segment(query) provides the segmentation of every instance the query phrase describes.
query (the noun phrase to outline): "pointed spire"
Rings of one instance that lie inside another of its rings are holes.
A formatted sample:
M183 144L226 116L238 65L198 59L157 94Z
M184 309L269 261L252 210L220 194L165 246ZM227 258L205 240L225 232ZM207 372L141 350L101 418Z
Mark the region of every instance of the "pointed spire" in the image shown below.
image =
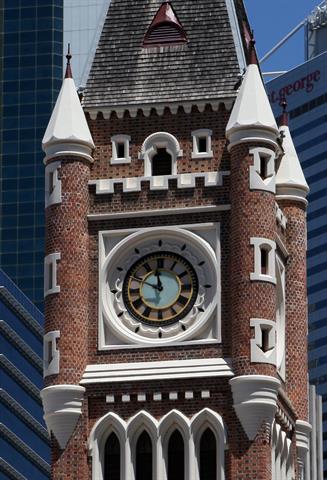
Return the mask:
M288 114L286 110L286 102L284 101L282 105L283 107L283 111L280 122L280 132L283 137L282 147L284 151L276 176L276 191L277 199L284 199L300 201L307 204L306 196L309 194L309 188L304 176L302 168L294 145L288 125Z
M73 78L70 62L72 56L70 52L70 45L68 42L68 51L66 56L67 62L66 70L65 74L65 78Z
M175 12L170 1L164 1L157 12L149 28L145 35L143 43L143 47L157 46L159 45L183 43L187 42L186 33Z
M282 114L280 118L279 125L280 127L284 126L288 126L289 124L289 118L287 110L287 103L285 99L284 99L281 104L283 111L282 109Z
M254 33L252 29L251 33L251 37L249 43L249 65L258 65L257 57L255 47L256 42L254 38Z
M242 83L230 116L226 131L226 135L230 142L230 147L236 144L254 140L267 142L275 146L279 132L261 76L257 61L255 49L255 42L252 33L249 45L249 63Z
M67 62L67 66L65 75L59 95L42 141L42 147L46 154L45 162L54 157L74 155L82 157L92 161L92 151L95 147L81 104L72 75L70 63L71 58L70 47L68 47Z

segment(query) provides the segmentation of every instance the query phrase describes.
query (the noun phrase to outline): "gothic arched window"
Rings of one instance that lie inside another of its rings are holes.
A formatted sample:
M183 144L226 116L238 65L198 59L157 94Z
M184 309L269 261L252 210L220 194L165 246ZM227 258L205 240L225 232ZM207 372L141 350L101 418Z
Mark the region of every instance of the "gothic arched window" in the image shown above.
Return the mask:
M171 155L167 152L166 148L158 148L157 153L153 156L152 161L152 174L153 176L164 175L171 175L172 173L172 159Z
M185 458L184 449L184 442L183 438L181 434L178 430L175 430L170 437L168 444L168 480L185 480L185 470L184 463L185 465L184 456Z
M104 472L104 480L120 480L121 476L120 475L120 444L118 439L115 433L111 433L108 438L105 445L105 449Z
M207 428L202 435L200 442L200 480L215 480L217 477L217 455L216 453L217 449L215 436L211 429Z
M149 434L144 430L138 439L136 445L136 480L153 480L152 474L153 470L152 457L153 459L152 450L152 443Z

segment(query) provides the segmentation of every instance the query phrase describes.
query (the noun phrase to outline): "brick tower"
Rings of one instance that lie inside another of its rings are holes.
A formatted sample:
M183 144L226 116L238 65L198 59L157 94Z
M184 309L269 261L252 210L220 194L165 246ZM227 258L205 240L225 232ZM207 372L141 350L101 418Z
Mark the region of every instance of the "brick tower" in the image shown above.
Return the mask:
M112 0L81 105L72 77L69 58L63 86L43 140L46 170L46 227L45 290L46 333L44 342L46 386L42 392L46 423L52 436L52 475L54 479L95 480L308 480L309 425L307 407L305 224L307 186L293 145L285 113L279 129L276 125L261 78L242 0L171 0Z

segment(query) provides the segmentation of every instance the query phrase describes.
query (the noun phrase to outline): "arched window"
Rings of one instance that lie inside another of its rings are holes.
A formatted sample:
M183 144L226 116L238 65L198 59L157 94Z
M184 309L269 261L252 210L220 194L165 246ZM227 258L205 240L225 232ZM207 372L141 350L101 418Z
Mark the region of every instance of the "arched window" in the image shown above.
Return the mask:
M151 440L149 434L144 430L138 439L136 445L136 480L153 480L152 474L153 470L152 459L152 445Z
M211 430L212 429L207 428L202 435L200 442L200 480L215 480L217 476L217 457L216 450L217 452L216 441L215 436Z
M104 480L120 480L121 476L120 475L120 444L118 439L115 433L111 433L108 438L105 445L104 473Z
M171 175L172 173L172 158L170 154L166 151L166 148L158 148L157 153L153 156L152 161L152 176L165 175Z
M177 429L172 434L169 440L168 447L168 480L184 480L185 476L184 443L183 438L181 434Z

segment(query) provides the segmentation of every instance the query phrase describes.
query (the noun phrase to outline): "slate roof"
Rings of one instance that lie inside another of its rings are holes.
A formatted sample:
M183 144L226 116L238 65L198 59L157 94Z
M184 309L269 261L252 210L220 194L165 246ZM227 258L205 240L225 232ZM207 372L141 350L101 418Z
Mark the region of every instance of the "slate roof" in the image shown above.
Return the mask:
M158 48L142 48L144 36L162 2L161 0L111 0L107 16L87 83L83 104L85 108L108 107L112 108L127 105L160 104L188 101L199 101L235 97L234 86L243 67L242 60L244 40L240 34L239 25L246 19L242 0L172 0L172 5L187 35L188 44ZM235 4L238 19L231 23L227 5Z

